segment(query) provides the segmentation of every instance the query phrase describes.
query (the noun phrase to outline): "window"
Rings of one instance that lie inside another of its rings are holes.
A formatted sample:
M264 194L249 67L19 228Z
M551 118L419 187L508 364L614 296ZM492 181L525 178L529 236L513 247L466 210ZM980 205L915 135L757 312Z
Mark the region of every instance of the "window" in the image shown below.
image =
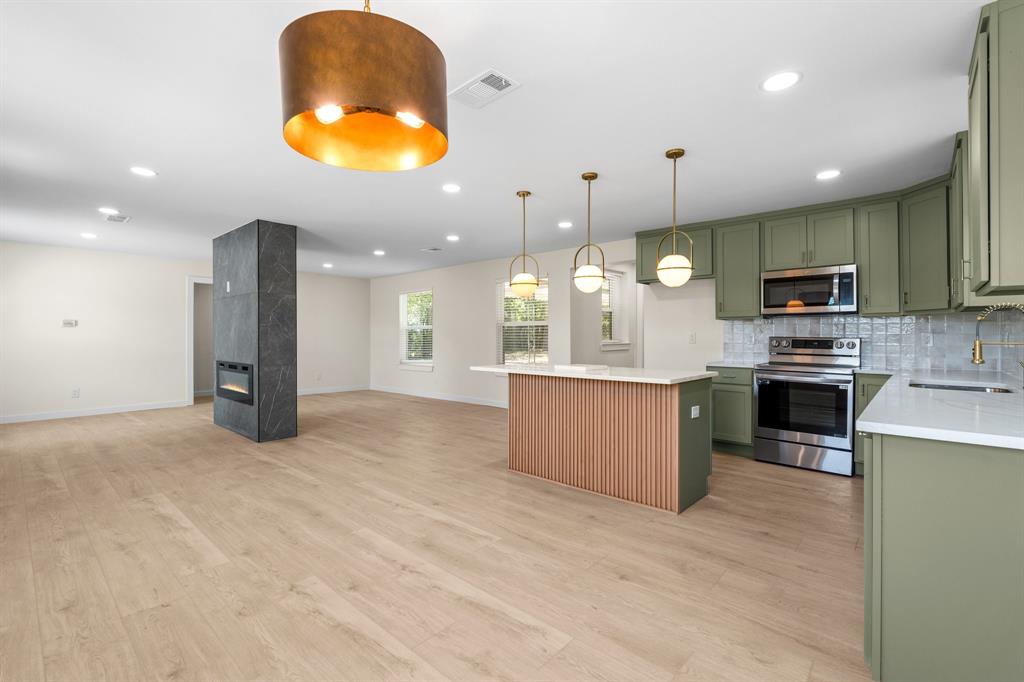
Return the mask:
M601 338L603 344L624 344L629 342L629 323L624 298L623 273L610 270L606 270L606 276L602 285L601 294Z
M424 291L404 293L400 295L400 362L404 364L427 367L433 366L433 332L432 328L433 308L433 293L429 290Z
M507 281L497 283L497 363L502 364L545 364L549 362L548 345L548 279L541 279L539 286L531 299L522 299L514 295Z

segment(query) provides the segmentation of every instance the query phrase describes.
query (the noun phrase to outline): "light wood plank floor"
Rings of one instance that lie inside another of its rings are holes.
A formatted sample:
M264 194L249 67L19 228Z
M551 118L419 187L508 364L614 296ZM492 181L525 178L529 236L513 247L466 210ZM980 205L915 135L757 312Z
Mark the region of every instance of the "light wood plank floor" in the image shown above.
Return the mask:
M371 392L300 397L300 438L258 446L212 424L210 402L195 407L2 426L0 440L0 680L338 680L343 679L868 680L862 660L862 482L715 455L712 495L678 517L506 472L504 410Z

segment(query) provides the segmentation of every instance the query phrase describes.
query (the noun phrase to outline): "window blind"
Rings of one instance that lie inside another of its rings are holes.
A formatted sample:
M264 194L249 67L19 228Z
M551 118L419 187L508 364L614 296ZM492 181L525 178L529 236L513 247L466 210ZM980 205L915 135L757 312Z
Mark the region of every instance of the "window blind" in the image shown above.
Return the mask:
M402 293L399 298L400 308L400 361L406 363L431 364L433 360L433 331L432 326L433 308L433 292L429 291Z
M496 313L497 317L496 354L498 364L545 364L549 362L548 341L548 279L541 279L538 288L531 299L522 299L514 295L507 281L497 283L496 291Z
M617 343L625 343L629 340L627 315L625 311L624 300L623 273L615 271L606 270L601 292L601 336L602 342Z

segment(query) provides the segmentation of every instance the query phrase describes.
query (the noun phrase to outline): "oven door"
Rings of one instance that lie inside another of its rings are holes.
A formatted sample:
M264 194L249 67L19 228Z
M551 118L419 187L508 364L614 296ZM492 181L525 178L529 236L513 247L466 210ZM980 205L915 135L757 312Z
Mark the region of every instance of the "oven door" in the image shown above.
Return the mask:
M853 375L835 375L791 373L755 372L754 391L755 433L758 437L845 450L853 450Z

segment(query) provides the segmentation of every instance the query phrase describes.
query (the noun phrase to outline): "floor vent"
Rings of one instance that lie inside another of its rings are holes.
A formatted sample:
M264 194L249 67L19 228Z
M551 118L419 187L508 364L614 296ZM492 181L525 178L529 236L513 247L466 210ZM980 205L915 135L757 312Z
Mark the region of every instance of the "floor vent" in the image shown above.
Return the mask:
M121 223L126 223L131 219L130 216L118 214L116 215L107 215L106 220L110 222Z
M519 83L493 69L488 69L455 89L448 95L453 99L472 108L482 108L519 87Z

